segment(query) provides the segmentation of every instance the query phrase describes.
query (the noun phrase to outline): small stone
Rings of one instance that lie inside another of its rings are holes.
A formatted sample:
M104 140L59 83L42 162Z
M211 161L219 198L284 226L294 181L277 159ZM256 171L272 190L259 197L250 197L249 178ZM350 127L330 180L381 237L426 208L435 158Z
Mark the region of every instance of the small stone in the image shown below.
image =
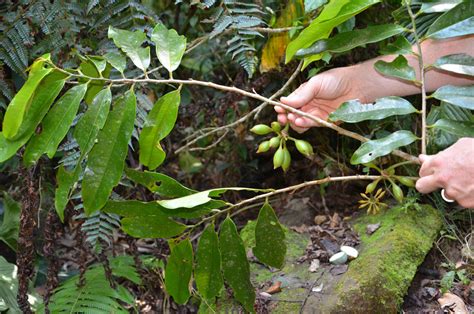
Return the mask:
M329 260L330 263L337 265L341 265L346 263L348 258L347 254L344 252L339 252L335 254L331 256L331 257Z
M310 272L315 272L319 269L320 265L320 263L319 259L313 259L311 262L309 269Z
M318 293L322 292L324 284L323 286L323 283L321 283L321 284L317 286L312 288L312 292L316 292Z
M318 215L314 217L314 222L316 225L320 225L327 221L328 220L327 216L323 215Z
M348 269L348 265L335 265L337 266L333 266L330 270L330 273L334 276L336 276L344 274Z
M368 224L366 228L366 231L367 235L371 235L372 234L380 228L381 225L380 221L379 223L373 224Z
M355 248L348 246L341 246L340 250L348 255L349 259L352 259L350 260L357 258L359 253Z
M260 294L259 292L260 296L261 296L265 298L270 299L272 298L272 295L266 292L260 292Z

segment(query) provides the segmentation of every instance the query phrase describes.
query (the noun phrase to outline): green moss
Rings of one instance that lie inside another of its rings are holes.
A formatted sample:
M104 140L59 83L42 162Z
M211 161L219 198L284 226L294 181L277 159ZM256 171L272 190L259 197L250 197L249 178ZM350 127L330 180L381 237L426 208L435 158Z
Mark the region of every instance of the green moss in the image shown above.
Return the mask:
M350 263L349 269L342 277L336 286L335 292L325 306L325 312L340 312L349 310L353 313L376 313L385 311L396 312L415 274L418 267L431 247L434 240L442 226L442 220L439 212L429 206L423 206L421 211L410 211L406 212L400 207L392 208L380 215L363 217L356 221L354 226L361 236L362 243L359 257ZM381 222L381 227L371 236L366 235L365 230L367 224Z

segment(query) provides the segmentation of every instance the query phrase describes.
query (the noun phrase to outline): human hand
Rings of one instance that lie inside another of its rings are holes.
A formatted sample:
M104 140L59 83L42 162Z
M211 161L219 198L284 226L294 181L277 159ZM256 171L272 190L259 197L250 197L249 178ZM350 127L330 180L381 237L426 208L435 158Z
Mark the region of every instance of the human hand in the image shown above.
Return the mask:
M439 188L444 188L446 197L456 201L460 205L467 208L474 208L474 138L462 138L453 145L435 155L419 155L422 165L419 172L421 178L417 181L416 186L417 190L422 193L429 193Z
M327 121L329 114L338 108L343 102L354 99L358 99L362 102L367 102L370 100L364 94L358 84L358 80L352 77L353 67L347 67L333 69L313 77L288 96L280 99L282 103ZM283 125L289 122L292 128L300 133L306 131L308 128L318 126L317 123L305 117L299 116L293 113L287 113L284 108L276 106L275 110L278 114L278 121Z

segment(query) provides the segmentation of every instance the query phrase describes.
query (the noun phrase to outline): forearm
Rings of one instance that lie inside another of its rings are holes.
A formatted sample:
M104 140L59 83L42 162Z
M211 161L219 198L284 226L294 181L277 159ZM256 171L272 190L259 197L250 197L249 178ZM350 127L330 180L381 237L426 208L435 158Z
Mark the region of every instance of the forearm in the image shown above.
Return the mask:
M396 56L391 55L372 59L363 63L355 65L349 68L354 80L358 84L361 91L366 97L366 101L371 102L378 98L389 95L398 96L406 96L420 93L420 88L411 83L406 82L395 78L385 76L377 72L374 68L375 61L381 60L389 62L393 60ZM433 41L429 40L425 41L421 44L425 66L432 64L439 58L443 56L452 54L463 53L470 55L474 55L474 36L466 36L450 39ZM431 92L444 85L465 85L474 84L472 77L464 76L432 68L425 73L426 91ZM417 56L411 55L407 55L406 57L409 63L415 70L417 75L417 79L420 80L420 73ZM413 51L418 52L417 48L413 46Z

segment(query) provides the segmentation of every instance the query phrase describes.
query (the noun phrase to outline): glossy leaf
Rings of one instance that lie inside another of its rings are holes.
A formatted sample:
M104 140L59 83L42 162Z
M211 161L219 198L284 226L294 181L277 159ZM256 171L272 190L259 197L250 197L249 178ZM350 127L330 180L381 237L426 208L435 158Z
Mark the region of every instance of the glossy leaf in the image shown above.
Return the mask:
M163 213L162 208L155 202L146 203L138 201L108 201L106 205L103 209L104 212L117 214L123 217L121 221L123 231L136 238L169 238L174 237L182 233L186 228L186 226L169 218L167 214Z
M327 38L335 27L380 1L381 0L331 0L323 9L319 16L313 20L309 26L300 33L296 39L289 43L286 53L286 63L292 60L296 52L300 49L307 48L318 40ZM318 56L310 59L308 63L319 59L323 56L319 55Z
M76 181L77 183L79 171L70 172L65 169L63 165L60 165L58 169L56 178L57 180L57 187L55 191L55 196L54 200L55 206L56 211L62 222L64 222L64 211L66 207L69 200L69 195L70 191L74 185ZM80 165L77 166L80 167Z
M20 220L21 207L19 203L14 200L7 192L3 192L3 218L0 224L0 240L7 244L12 250L16 251L19 232Z
M32 67L37 67L41 66L41 68L33 72L32 70L27 80L18 92L13 98L7 108L3 121L3 134L6 139L11 140L19 139L18 133L23 122L25 114L31 104L37 89L40 83L52 70L51 68L48 69L42 68L44 61L36 61Z
M105 124L110 107L112 97L110 87L102 90L97 94L84 115L80 119L75 127L73 135L79 145L82 154L87 154L93 147L98 134Z
M387 46L382 49L381 49L380 53L385 55L400 54L412 54L412 47L410 43L405 37L401 36L400 36L392 43L387 44Z
M474 10L474 1L467 0L460 3L450 10L439 17L429 28L426 34L426 37L434 39L442 39L461 36L470 34L474 34L474 18L473 14Z
M436 68L455 73L466 75L474 76L474 57L466 54L454 54L439 58L433 65Z
M168 29L162 23L158 23L153 30L151 36L151 40L155 43L156 47L156 53L158 58L160 62L170 73L177 69L180 63L186 49L186 37L182 35L181 36L173 29Z
M150 47L142 48L141 45L145 42L147 38L144 32L138 30L133 32L119 29L109 26L108 35L109 38L113 39L115 45L121 49L132 61L138 68L145 72L150 64Z
M445 12L450 10L463 1L464 0L436 0L428 2L424 1L423 2L420 10L425 13L434 13Z
M54 71L43 79L38 87L27 112L17 134L18 138L12 141L8 140L0 132L0 162L7 160L13 156L30 138L34 133L37 127L45 116L54 100L59 94L65 83L65 75Z
M282 268L284 264L287 247L286 246L284 229L280 224L276 215L272 207L266 202L260 210L256 225L255 232L256 245L253 249L253 252L259 261L269 266L277 268Z
M99 133L96 144L90 152L82 184L82 194L85 212L88 215L98 210L104 206L112 190L118 183L122 175L124 165L124 161L128 151L128 144L130 140L134 126L136 106L136 100L135 95L132 90L129 90L115 102L114 108L109 114L103 129Z
M221 225L219 239L219 246L221 251L222 261L222 266L224 277L226 281L232 289L234 293L234 297L242 304L246 311L254 313L255 293L254 288L250 281L250 268L246 253L245 247L234 223L228 216Z
M375 140L371 140L362 144L356 151L353 155L351 159L351 164L362 164L367 163L374 160L379 157L384 156L390 154L394 150L400 147L408 145L412 143L418 139L412 132L403 130L392 133L388 136L384 138Z
M408 63L407 59L404 56L400 55L399 56L392 61L393 62L388 62L380 60L374 64L374 68L380 73L384 75L393 77L398 78L404 80L415 82L416 80L416 74L414 69Z
M404 31L404 28L398 25L388 24L386 25L382 25L370 26L365 29L356 30L340 33L328 39L323 39L318 41L309 48L298 50L295 56L302 57L309 55L318 54L326 51L336 53L342 53L351 50L356 47L362 46L371 43L375 43L398 34Z
M163 139L171 132L176 122L180 101L180 90L175 90L163 96L157 101L147 117L139 138L140 152L139 157L140 163L146 166L150 169L154 169L163 163L166 155L161 147L160 142Z
M474 122L466 122L443 119L440 119L432 126L436 128L455 135L459 137L474 137Z
M126 69L126 59L124 55L118 51L112 51L105 54L104 57L110 65L116 69L121 73L123 74L125 69Z
M46 153L49 158L53 158L59 145L66 135L78 111L80 103L84 96L87 90L87 84L80 84L70 89L55 103L42 122L42 131L38 134L34 134L27 146L23 158L25 165L30 165L36 162L43 153Z
M128 178L135 182L144 186L150 191L158 194L163 197L173 198L180 197L197 193L197 191L188 188L184 186L174 179L166 175L159 173L146 171L142 172L134 169L126 168L125 172Z
M447 85L441 87L434 93L430 96L439 100L444 101L457 106L468 109L474 110L474 86L455 86Z
M185 304L188 300L190 296L189 284L191 279L193 264L193 249L189 239L186 239L176 244L170 244L171 253L167 261L167 264L165 270L165 286L167 291L173 298L177 304Z
M196 266L194 276L199 294L206 300L213 302L215 298L223 288L223 279L221 271L221 253L219 249L219 242L217 232L216 234L214 224L209 224L203 232L199 240L196 256Z
M417 109L411 105L408 101L402 98L394 96L381 98L376 100L375 104L363 104L357 100L351 100L342 104L338 109L329 115L330 120L335 121L341 121L353 123L368 120L379 120L390 116L411 114L412 113L417 112Z

